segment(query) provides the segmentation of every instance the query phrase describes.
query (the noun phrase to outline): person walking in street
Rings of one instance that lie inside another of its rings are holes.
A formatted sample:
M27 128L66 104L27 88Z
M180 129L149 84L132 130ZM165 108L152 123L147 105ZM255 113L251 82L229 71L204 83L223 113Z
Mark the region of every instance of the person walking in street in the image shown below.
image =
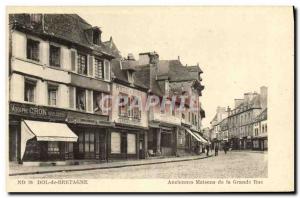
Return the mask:
M225 144L223 148L224 149L224 153L227 154L227 145Z
M218 152L219 148L217 144L216 143L215 150L215 156L218 156Z
M209 145L206 145L206 155L209 156Z

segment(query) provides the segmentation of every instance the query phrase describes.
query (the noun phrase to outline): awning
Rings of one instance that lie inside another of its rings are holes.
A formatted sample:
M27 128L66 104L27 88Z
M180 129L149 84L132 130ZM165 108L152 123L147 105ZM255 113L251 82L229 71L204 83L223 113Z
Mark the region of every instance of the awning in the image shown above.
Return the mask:
M199 138L202 143L207 144L208 144L208 141L204 139L201 135L195 132L193 133Z
M26 146L27 141L35 137L37 138L37 141L58 141L73 142L77 142L78 136L72 132L66 124L57 123L45 122L36 121L24 120L21 124L21 158L23 158L25 152Z
M73 142L77 142L78 137L66 124L62 123L45 122L37 121L25 120L23 121L28 128L30 132L32 132L37 139L37 141L56 141Z
M207 141L198 134L193 132L189 129L186 127L183 128L198 141L203 143L205 144L209 143Z

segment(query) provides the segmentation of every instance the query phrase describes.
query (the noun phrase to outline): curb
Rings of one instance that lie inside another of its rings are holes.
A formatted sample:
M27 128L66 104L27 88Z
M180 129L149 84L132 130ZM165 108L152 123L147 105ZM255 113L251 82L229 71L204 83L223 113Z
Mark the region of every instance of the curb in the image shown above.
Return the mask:
M143 163L137 164L119 165L112 166L108 167L102 167L84 168L75 169L63 170L59 170L43 171L39 172L39 171L32 172L14 173L8 175L10 176L25 175L42 174L50 173L63 172L67 172L91 170L111 169L118 168L130 167L148 165L159 164L170 163L188 161L190 161L204 159L211 157L213 156L211 155L209 156L201 157L192 159L188 159L174 160L157 162Z

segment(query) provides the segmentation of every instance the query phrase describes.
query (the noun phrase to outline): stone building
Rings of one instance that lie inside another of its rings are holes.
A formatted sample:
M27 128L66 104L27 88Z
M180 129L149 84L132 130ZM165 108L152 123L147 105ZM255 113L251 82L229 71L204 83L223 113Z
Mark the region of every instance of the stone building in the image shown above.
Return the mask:
M253 127L253 120L262 112L263 108L266 108L267 104L267 87L263 86L260 89L260 93L253 92L245 93L243 99L235 99L235 107L229 111L228 122L229 138L230 144L233 149L252 149Z

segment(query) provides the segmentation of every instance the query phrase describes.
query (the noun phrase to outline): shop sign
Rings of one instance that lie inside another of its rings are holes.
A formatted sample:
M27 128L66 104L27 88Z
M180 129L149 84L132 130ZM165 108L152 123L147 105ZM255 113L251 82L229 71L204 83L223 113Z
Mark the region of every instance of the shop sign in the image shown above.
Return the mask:
M77 112L69 112L66 120L68 123L72 123L76 124L76 123L80 124L95 125L107 125L109 120L109 117L105 115L96 115L83 113Z
M65 119L67 115L67 111L54 108L50 107L41 106L29 104L20 103L10 102L9 107L9 113L12 115L17 115L21 116L37 118L55 120L65 120Z

